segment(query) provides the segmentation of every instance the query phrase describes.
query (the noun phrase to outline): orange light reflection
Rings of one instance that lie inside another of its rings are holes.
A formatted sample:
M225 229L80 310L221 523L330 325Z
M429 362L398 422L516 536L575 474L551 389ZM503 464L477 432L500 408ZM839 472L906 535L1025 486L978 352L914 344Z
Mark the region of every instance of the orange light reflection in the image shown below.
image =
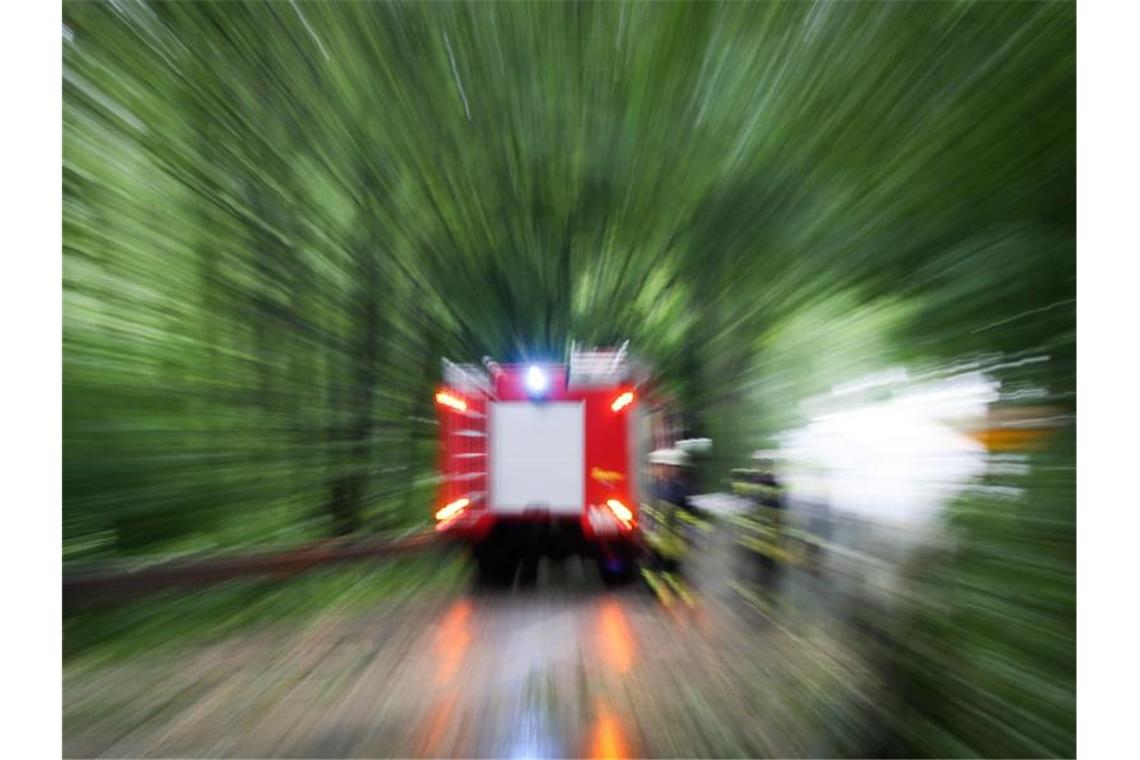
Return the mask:
M619 674L626 674L632 665L636 647L635 641L625 612L617 600L609 599L604 602L598 618L597 636L601 653L606 665L610 670Z
M435 637L435 651L438 657L437 682L441 684L448 684L454 679L471 643L470 619L472 610L471 601L463 599L452 604L442 621Z
M591 727L590 734L588 757L609 760L613 760L630 757L631 753L628 741L619 722L611 712L603 705L597 705L596 710L596 717Z

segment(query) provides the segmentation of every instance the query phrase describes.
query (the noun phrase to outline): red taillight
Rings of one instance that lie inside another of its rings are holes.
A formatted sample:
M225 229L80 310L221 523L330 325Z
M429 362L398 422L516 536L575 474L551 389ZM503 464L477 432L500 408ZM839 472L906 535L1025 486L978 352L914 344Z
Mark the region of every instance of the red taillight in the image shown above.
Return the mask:
M633 514L630 509L617 499L610 499L606 501L607 506L616 518L627 527L630 527L633 519Z
M461 398L445 391L440 391L435 396L436 402L460 412L467 411L467 403Z
M634 393L627 391L618 396L611 405L612 412L617 412L630 404L634 401Z
M453 518L469 506L470 502L469 498L461 498L446 505L440 509L435 514L435 518L440 521L444 521Z

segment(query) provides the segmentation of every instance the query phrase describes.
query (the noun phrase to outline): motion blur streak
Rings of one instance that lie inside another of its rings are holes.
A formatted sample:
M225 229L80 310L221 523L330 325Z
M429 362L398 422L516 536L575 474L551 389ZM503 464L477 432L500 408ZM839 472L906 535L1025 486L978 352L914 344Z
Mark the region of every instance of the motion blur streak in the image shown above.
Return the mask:
M462 412L467 410L467 405L465 401L453 395L446 392L440 392L436 394L436 401L441 404Z
M633 513L626 506L616 499L609 499L606 503L613 514L623 523L628 525L633 518Z
M450 608L440 624L436 636L436 651L439 663L436 681L442 684L452 684L468 652L468 648L471 641L470 619L472 608L469 600L457 600Z
M446 690L425 716L425 726L418 732L421 738L417 745L416 757L433 757L444 756L448 754L443 748L445 736L449 730L454 728L454 723L456 707L459 701L461 692L457 687Z
M603 3L143 2L63 3L63 460L62 551L65 586L101 589L64 597L63 745L67 757L317 756L1068 757L1076 753L1076 64L1074 3L607 2ZM484 377L517 383L523 445L495 448L496 408ZM578 428L562 370L576 354L595 359L587 386L599 412ZM526 490L495 543L496 482ZM483 543L448 544L461 527Z
M611 406L612 411L617 412L629 405L634 399L634 394L631 392L625 392L620 395L613 403Z
M461 498L444 506L435 513L436 519L442 521L447 520L457 515L469 506L470 500L466 498Z
M606 665L619 675L627 673L632 665L636 649L636 643L631 633L624 611L619 602L612 599L605 601L600 610L598 622L598 639L601 655Z
M591 738L590 751L586 756L593 759L602 760L623 760L637 755L631 753L628 743L622 731L621 725L604 705L600 703L595 706L595 717L591 732Z

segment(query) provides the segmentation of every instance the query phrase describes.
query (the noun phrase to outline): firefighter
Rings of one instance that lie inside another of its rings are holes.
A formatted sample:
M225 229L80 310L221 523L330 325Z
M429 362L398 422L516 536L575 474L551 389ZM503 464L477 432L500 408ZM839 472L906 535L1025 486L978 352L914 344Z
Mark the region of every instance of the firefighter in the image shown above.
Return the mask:
M756 459L756 483L757 514L760 530L760 539L757 543L761 573L761 581L767 585L773 585L778 581L779 574L787 559L784 540L785 504L783 489L775 474L774 460L766 457Z
M733 518L735 542L743 552L742 558L745 562L743 569L750 578L756 574L761 585L772 587L776 585L782 568L791 558L785 538L785 502L783 489L775 474L774 460L766 453L758 453L753 460L753 468L746 470L733 470L732 475L733 492L751 502L747 512Z
M684 514L691 514L690 491L685 471L689 463L688 456L683 450L673 448L654 451L649 457L653 479L653 500L649 508L644 510L647 518L643 523L643 530L657 566L668 570L678 570L687 555L687 547Z
M688 470L690 463L688 453L678 448L656 450L649 455L652 479L650 504L642 504L642 532L649 551L649 567L643 570L643 576L661 602L667 606L678 600L690 606L694 604L695 596L682 575L682 568L690 552L693 527L699 523L691 498L692 492Z

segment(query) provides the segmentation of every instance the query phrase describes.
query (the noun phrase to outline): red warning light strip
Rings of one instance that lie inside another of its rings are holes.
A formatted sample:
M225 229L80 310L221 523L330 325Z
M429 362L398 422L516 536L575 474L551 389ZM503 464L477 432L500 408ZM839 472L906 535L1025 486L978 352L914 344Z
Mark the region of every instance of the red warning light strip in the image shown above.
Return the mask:
M617 412L632 403L634 399L634 393L627 391L618 396L611 405L612 411Z
M435 396L436 401L440 404L461 412L467 411L467 404L464 400L445 391L440 391Z

